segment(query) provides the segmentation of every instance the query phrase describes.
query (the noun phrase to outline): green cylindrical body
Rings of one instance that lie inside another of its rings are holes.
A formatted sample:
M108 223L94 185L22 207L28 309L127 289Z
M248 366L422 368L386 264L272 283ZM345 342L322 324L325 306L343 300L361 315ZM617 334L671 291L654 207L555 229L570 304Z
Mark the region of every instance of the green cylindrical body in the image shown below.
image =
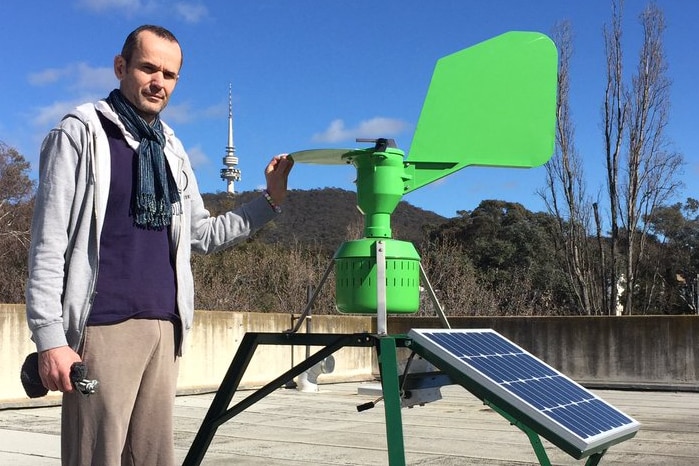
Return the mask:
M343 243L335 254L336 306L339 312L344 313L377 314L377 286L376 239L361 239ZM389 239L384 241L386 254L386 301L387 313L399 314L414 313L419 311L420 257L412 243Z

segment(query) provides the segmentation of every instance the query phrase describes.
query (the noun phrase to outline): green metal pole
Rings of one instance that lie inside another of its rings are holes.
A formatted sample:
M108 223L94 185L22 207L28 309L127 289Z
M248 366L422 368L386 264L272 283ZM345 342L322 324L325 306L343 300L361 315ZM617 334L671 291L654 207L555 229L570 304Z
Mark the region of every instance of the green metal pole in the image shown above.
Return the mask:
M405 466L405 457L401 411L401 402L397 362L397 349L395 337L390 336L379 337L378 354L385 411L385 417L389 462L389 466Z

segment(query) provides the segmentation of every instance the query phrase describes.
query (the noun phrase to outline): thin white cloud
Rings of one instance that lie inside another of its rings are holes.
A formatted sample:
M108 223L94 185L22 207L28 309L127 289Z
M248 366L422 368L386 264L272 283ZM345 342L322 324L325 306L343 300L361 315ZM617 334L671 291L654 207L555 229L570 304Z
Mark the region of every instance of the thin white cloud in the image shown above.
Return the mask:
M347 128L343 120L339 119L333 120L325 131L321 133L317 133L312 136L312 141L316 142L335 143L352 140L359 138L372 138L389 137L397 135L407 129L408 124L402 120L383 117L376 117L361 122L355 128Z
M197 23L208 16L208 10L206 6L200 3L179 2L175 4L175 10L178 15L186 22L191 23Z
M202 149L200 145L196 145L187 149L187 153L189 157L192 167L195 168L210 164L210 160L206 154Z
M38 86L43 86L55 84L61 82L65 82L66 87L71 90L78 90L82 92L89 90L97 90L101 91L110 90L117 84L112 67L93 67L83 62L69 64L62 68L51 68L32 73L28 76L28 80L31 85Z
M30 119L33 124L40 128L52 127L66 114L78 105L106 97L111 90L119 85L111 67L94 67L82 62L68 64L62 68L51 68L33 73L28 76L28 80L31 85L38 87L52 85L70 97L61 101L57 101L41 107L36 108L31 111Z
M54 68L50 68L38 72L32 73L28 76L28 80L31 85L38 86L42 86L51 84L57 82L65 76L67 71L66 68L60 69Z
M109 91L118 85L118 81L115 75L112 67L92 67L84 63L78 63L75 67L73 76L75 81L71 87L82 90L88 89L103 90Z
M77 6L97 13L101 13L115 11L119 11L130 16L137 14L151 14L159 11L163 11L173 13L186 23L197 23L209 16L209 10L201 1L182 1L175 3L173 9L171 4L164 0L76 0Z
M227 116L228 112L228 103L218 103L205 108L198 112L199 115L204 118L211 118L218 119Z
M32 123L37 126L42 128L51 127L57 123L69 112L82 103L89 101L97 100L97 98L91 97L82 97L82 98L70 100L54 102L48 105L37 108L32 119Z
M142 5L140 0L78 0L77 4L93 11L104 11L112 8L127 9L131 10L140 9Z
M344 141L350 138L350 131L347 130L344 125L344 121L340 119L337 119L332 121L327 129L322 133L317 133L312 136L312 141L317 142L331 142L331 143Z
M358 137L370 137L375 138L389 136L393 136L399 134L407 128L407 123L401 120L382 117L375 117L370 120L362 121L356 131ZM368 136L361 136L364 134Z
M227 114L227 106L224 104L217 104L200 109L194 109L188 101L180 104L169 104L163 112L163 119L169 123L186 124L201 119L216 119L221 118Z
M163 110L162 117L169 124L173 123L182 124L192 121L193 117L193 112L189 103L182 103L180 104L170 104Z

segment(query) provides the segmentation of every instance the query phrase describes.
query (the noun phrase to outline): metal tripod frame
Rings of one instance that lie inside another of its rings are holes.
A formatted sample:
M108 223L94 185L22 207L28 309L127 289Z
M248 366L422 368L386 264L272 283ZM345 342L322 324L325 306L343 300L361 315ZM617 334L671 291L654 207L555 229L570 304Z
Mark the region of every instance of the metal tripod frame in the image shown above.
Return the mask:
M383 401L389 466L405 466L405 451L401 410L403 393L408 390L437 387L457 383L461 385L526 434L541 465L550 466L550 461L537 432L534 428L512 414L496 400L490 399L481 393L468 381L441 371L430 373L408 373L407 368L401 376L398 369L397 348L407 348L429 360L429 355L415 346L407 335L387 335L387 319L385 278L386 274L384 241L377 241L377 333L331 334L296 333L305 319L309 315L316 298L329 275L334 261L328 266L318 286L310 298L304 311L292 328L282 333L246 333L216 394L184 461L183 466L200 466L218 427L276 390L289 384L295 377L308 370L343 347L375 347L379 367ZM323 346L321 349L244 399L229 407L258 345ZM420 275L444 328L451 328L423 269L420 264ZM596 466L606 452L606 448L589 456L585 466Z
M250 333L246 333L212 402L208 411L184 461L183 466L200 466L218 427L284 385L291 380L343 347L375 347L378 357L385 410L387 443L390 466L405 466L405 460L401 408L400 383L397 366L397 348L407 346L407 336L380 336L368 333L346 334ZM320 350L239 402L229 407L258 345L293 345L324 346Z

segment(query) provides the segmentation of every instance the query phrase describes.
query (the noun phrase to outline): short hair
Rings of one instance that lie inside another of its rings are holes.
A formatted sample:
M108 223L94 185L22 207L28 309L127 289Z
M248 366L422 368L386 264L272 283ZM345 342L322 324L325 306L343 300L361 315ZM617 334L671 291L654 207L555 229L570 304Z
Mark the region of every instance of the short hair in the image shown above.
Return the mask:
M144 31L148 31L159 37L178 44L180 45L174 34L167 29L161 26L147 24L138 27L127 36L122 48L121 55L128 65L133 55L135 50L138 46L139 40L139 34Z

